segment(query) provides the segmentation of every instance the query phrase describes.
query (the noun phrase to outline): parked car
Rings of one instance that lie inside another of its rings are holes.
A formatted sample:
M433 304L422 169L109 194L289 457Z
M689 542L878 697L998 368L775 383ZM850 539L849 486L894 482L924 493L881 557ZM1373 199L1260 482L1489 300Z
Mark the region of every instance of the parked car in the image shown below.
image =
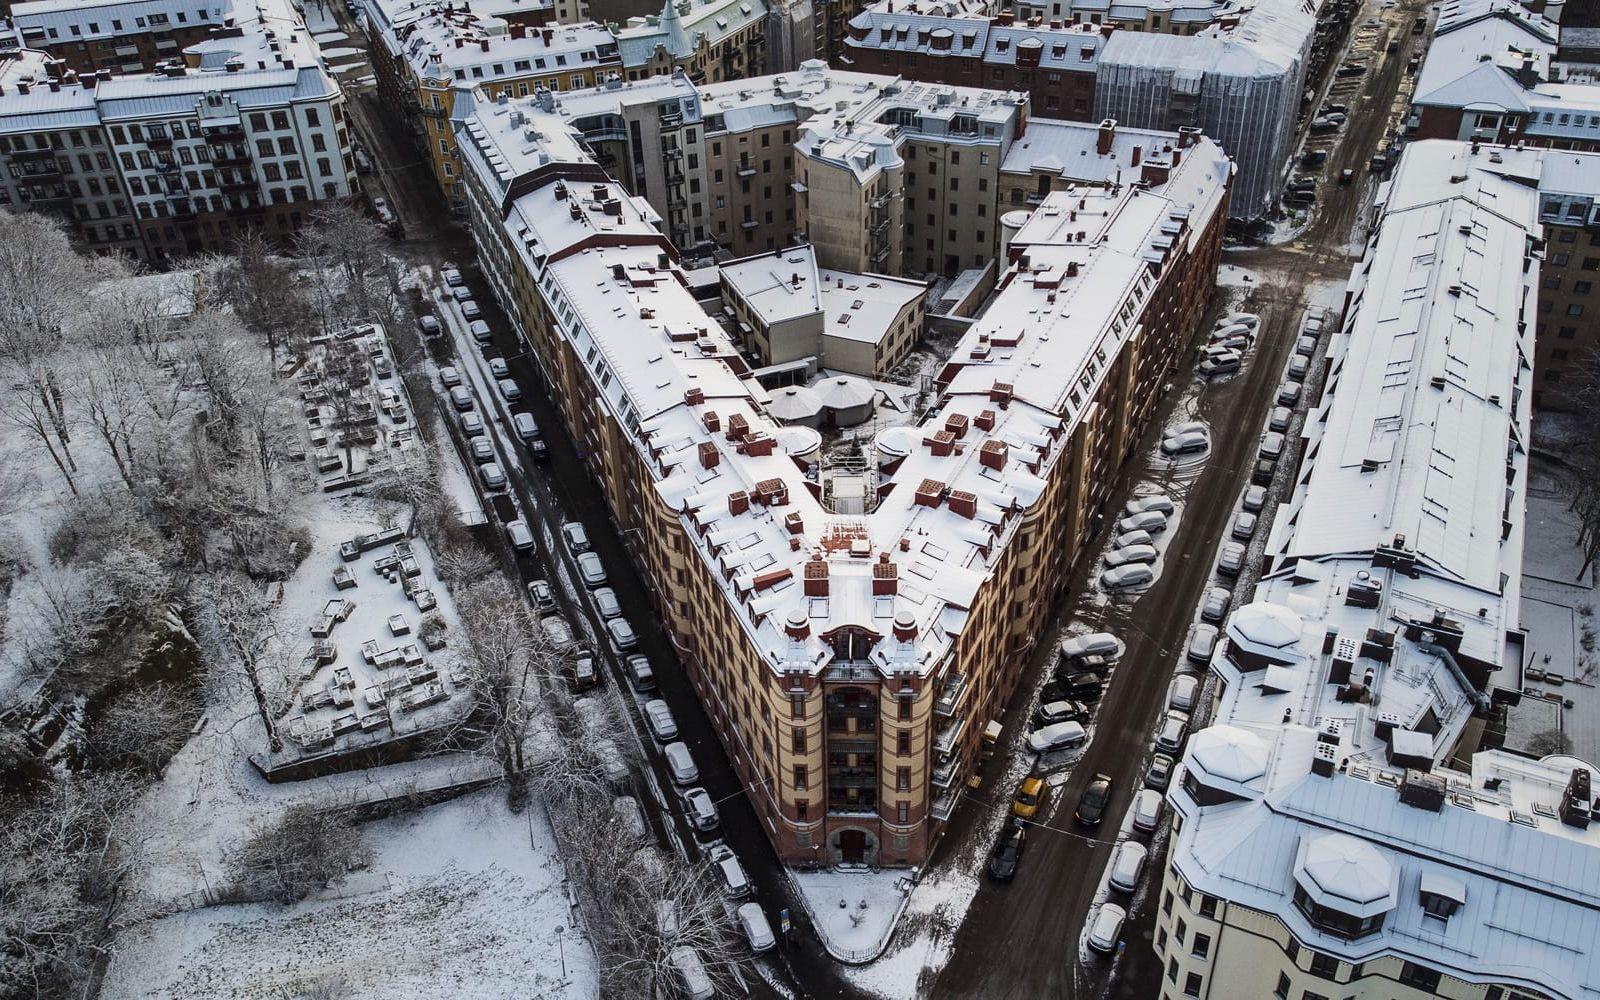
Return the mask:
M1290 379L1298 381L1303 381L1309 370L1309 360L1305 357L1297 354L1289 360L1286 370L1287 374Z
M541 463L548 460L548 451L545 443L541 440L537 438L526 442L526 448L531 459L536 462Z
M621 652L629 651L636 648L638 643L636 632L631 625L625 618L617 617L606 621L605 626L615 649Z
M743 869L732 849L721 843L712 847L708 854L720 874L725 894L734 898L742 898L750 894L751 888Z
M676 785L683 786L691 785L699 779L699 772L685 743L680 741L667 744L662 750L669 774Z
M446 366L439 369L439 375L442 386L447 389L452 389L462 385L462 378L458 369L452 366Z
M595 658L590 654L586 652L575 657L573 661L573 671L574 687L581 691L597 686L600 682L600 675Z
M1024 819L1031 819L1037 814L1043 803L1048 789L1043 779L1037 776L1028 775L1020 782L1014 794L1011 807L1011 815Z
M1241 541L1248 541L1253 537L1258 521L1257 515L1247 511L1239 511L1234 517L1231 523L1230 532L1232 537Z
M1159 753L1154 755L1145 776L1144 782L1146 786L1161 791L1166 790L1170 784L1173 771L1175 767L1175 759L1169 755Z
M1096 826L1102 821L1110 803L1113 791L1113 778L1102 773L1093 776L1081 794L1074 816L1078 823L1087 826Z
M713 981L708 974L697 950L689 946L678 946L669 952L668 959L682 994L690 1000L712 1000L716 995L717 991Z
M563 539L569 550L575 555L589 551L591 546L585 530L581 523L568 521L564 523L560 529Z
M1112 888L1125 893L1131 893L1136 889L1148 856L1148 848L1143 844L1135 840L1126 840L1118 846L1113 855L1108 882Z
M502 398L508 403L515 403L520 401L522 397L520 386L512 379L504 378L497 381L497 388Z
M579 554L577 558L578 570L585 585L591 588L602 586L607 582L607 576L602 561L596 553L586 551Z
M1327 152L1323 150L1312 150L1304 153L1300 159L1300 163L1303 168L1312 168L1320 166L1327 160Z
M457 285L448 290L456 302L465 302L472 299L473 293L463 285Z
M1095 671L1085 671L1063 676L1059 676L1046 684L1041 690L1041 701L1045 703L1060 701L1078 701L1091 702L1098 701L1102 694L1105 682L1105 675Z
M1137 530L1142 530L1152 534L1158 534L1167 528L1167 515L1157 511L1145 511L1124 518L1117 523L1117 530L1121 533Z
M1124 511L1125 516L1133 516L1147 512L1156 512L1169 516L1175 512L1175 505L1171 499L1163 494L1155 494L1130 500L1125 504Z
M1260 459L1254 464L1251 475L1251 483L1257 485L1268 486L1272 483L1276 469L1276 462L1269 459Z
M461 304L461 311L463 316L469 321L481 319L482 314L481 309L474 300L469 299Z
M527 583L527 591L536 611L541 613L554 610L556 606L552 590L548 582L543 579L536 579Z
M1149 532L1142 530L1135 530L1114 536L1112 543L1113 548L1121 548L1136 545L1148 545L1152 544L1153 539Z
M704 788L696 786L685 791L683 795L686 817L692 827L701 832L707 832L714 829L719 825L720 819L714 800Z
M1357 62L1346 62L1339 67L1335 74L1337 77L1346 78L1364 75L1366 68L1364 64Z
M1302 393L1302 386L1294 382L1287 381L1280 384L1276 398L1280 405L1292 407L1298 403Z
M1044 754L1072 748L1080 745L1086 740L1086 732L1080 722L1068 721L1049 725L1030 734L1027 739L1028 749L1037 754Z
M1315 335L1305 334L1298 338L1296 345L1295 352L1298 356L1309 357L1314 356L1316 352L1318 343L1318 339Z
M597 609L603 620L619 617L622 613L621 607L614 590L609 587L602 587L595 590L593 594Z
M1282 433L1288 430L1294 412L1288 406L1277 406L1270 412L1268 424L1269 430Z
M470 438L485 434L485 426L481 416L475 412L465 412L458 415L459 423L463 434Z
M513 427L520 439L526 443L530 443L541 439L541 433L532 415L524 412L518 412L513 417Z
M525 521L520 519L509 522L505 527L505 532L508 540L514 549L518 551L526 551L532 549L534 544L534 538L530 529Z
M478 471L480 482L487 491L498 491L505 488L507 481L504 471L496 461L478 466Z
M496 454L492 443L485 437L473 437L468 442L469 452L475 464L483 464L496 461Z
M1246 557L1246 548L1239 542L1226 542L1221 547L1218 558L1217 569L1219 573L1229 576L1237 576L1242 570Z
M1215 625L1201 622L1192 628L1185 650L1186 658L1195 663L1203 665L1209 663L1214 653L1220 633Z
M1164 809L1164 797L1161 793L1152 789L1144 789L1135 794L1132 821L1134 829L1146 833L1154 833L1160 824Z
M1116 950L1126 918L1126 912L1124 908L1114 903L1106 902L1100 905L1090 925L1087 942L1090 947L1102 953L1110 953Z
M1088 714L1086 706L1074 701L1066 700L1042 702L1034 714L1035 721L1041 728L1062 722L1080 720Z
M657 741L667 743L677 739L678 731L675 720L667 703L660 699L654 699L647 702L644 708L644 712L647 723Z
M496 356L488 359L487 363L492 377L498 380L509 377L509 365L503 358Z
M1130 564L1153 563L1159 556L1158 552L1152 545L1136 545L1119 548L1113 548L1104 556L1104 562L1107 567L1116 567Z
M991 852L987 868L989 876L995 881L1008 882L1012 880L1017 872L1026 842L1026 829L1023 823L1009 823L1004 827Z
M475 402L469 389L461 385L457 385L449 389L449 397L453 407L458 412L468 412L475 410Z
M1078 661L1090 655L1107 656L1115 656L1122 650L1122 644L1114 634L1102 631L1083 634L1069 637L1061 641L1058 648L1059 657L1066 662Z
M1254 485L1246 487L1241 499L1241 506L1243 510L1253 513L1259 513L1263 508L1267 499L1267 491L1265 487Z
M776 943L776 939L768 921L759 904L754 902L747 902L737 907L736 916L739 924L752 951L759 953L772 949Z
M425 337L436 337L441 335L442 328L436 316L429 314L424 314L418 318L417 325L419 332Z
M1114 567L1103 572L1100 578L1101 587L1108 591L1126 590L1144 586L1154 582L1154 573L1150 566L1141 563Z
M1246 312L1238 312L1229 315L1218 321L1218 325L1242 325L1254 330L1259 326L1260 318L1258 314Z
M626 657L625 664L629 678L634 688L641 693L647 693L656 690L656 683L651 665L647 657L641 654L634 654Z
M492 342L492 332L486 322L480 319L472 319L469 324L469 332L476 342L481 345L486 345ZM476 310L477 306L473 303L473 309Z
M1238 351L1227 350L1215 355L1208 355L1197 367L1198 374L1204 378L1211 378L1236 372L1242 367L1242 356Z
M1323 104L1322 113L1327 114L1327 113L1348 114L1349 110L1347 105L1340 103L1330 103Z
M1230 607L1232 594L1228 588L1222 587L1213 587L1208 589L1202 603L1201 612L1202 619L1207 622L1219 623L1224 620Z
M461 272L455 268L445 268L442 273L442 277L447 287L456 288L464 285L465 281Z
M1169 684L1167 704L1168 710L1183 713L1192 712L1197 702L1201 687L1200 677L1191 673L1177 673ZM1202 626L1206 628L1213 628L1210 626Z
M1160 447L1163 453L1173 456L1178 456L1203 452L1209 447L1209 438L1204 432L1196 431L1192 431L1163 437Z
M1176 756L1181 752L1186 741L1190 718L1188 713L1170 708L1163 717L1156 733L1155 744L1156 750Z

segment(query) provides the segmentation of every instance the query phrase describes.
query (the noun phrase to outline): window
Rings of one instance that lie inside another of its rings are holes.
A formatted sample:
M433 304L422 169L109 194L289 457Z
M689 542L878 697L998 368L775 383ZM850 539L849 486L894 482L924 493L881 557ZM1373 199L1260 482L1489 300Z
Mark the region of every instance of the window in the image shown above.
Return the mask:
M1400 983L1420 989L1429 993L1435 992L1439 985L1441 976L1439 972L1410 962L1404 962L1399 978Z
M1216 915L1216 906L1217 902L1216 898L1200 893L1198 895L1198 912L1200 916L1210 919L1214 919ZM1173 831L1176 832L1176 826Z
M1339 960L1331 956L1318 952L1312 952L1309 970L1312 974L1324 979L1336 979L1339 966Z
M897 741L896 752L900 755L909 755L911 752L911 731L907 729L901 729L897 731Z
M794 788L797 790L805 790L808 786L808 778L807 767L804 765L795 765L793 769L793 776Z
M909 803L905 801L897 801L896 808L897 822L903 825L909 823Z
M1558 328L1557 335L1560 339L1574 339L1576 334L1576 328L1572 326L1562 326Z
M1583 305L1578 303L1572 303L1567 306L1566 315L1570 317L1581 317L1583 314Z
M1209 953L1210 939L1209 935L1197 932L1194 936L1193 942L1191 950L1191 955L1197 958L1204 959L1208 957Z
M898 767L896 774L896 791L909 791L911 786L911 769L908 767Z
M1184 995L1192 997L1200 997L1203 981L1201 976L1196 973L1189 973L1186 978L1184 989Z
M1167 976L1168 980L1175 983L1177 981L1178 967L1178 963L1176 958L1170 958L1167 970Z
M807 737L806 730L799 728L794 728L792 731L792 746L793 752L802 754L807 752Z

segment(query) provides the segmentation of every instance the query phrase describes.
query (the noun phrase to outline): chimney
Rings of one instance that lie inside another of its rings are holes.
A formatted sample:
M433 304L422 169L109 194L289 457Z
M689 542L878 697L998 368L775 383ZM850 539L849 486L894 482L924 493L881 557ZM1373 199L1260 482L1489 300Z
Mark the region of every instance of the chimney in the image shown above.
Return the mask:
M992 431L996 423L996 414L994 410L986 409L981 411L974 421L974 426L985 432Z
M804 527L802 514L797 511L789 513L785 516L784 523L785 527L789 533L796 535L803 533Z
M786 567L766 571L754 576L752 583L753 589L758 592L763 591L791 577L793 571Z
M811 597L825 597L829 595L829 566L819 555L814 555L805 563L803 578L804 595Z
M708 411L701 416L703 424L708 433L716 433L720 428L720 417L713 411Z
M1004 442L997 440L988 440L981 446L979 455L981 466L998 471L1003 471L1008 457L1008 445Z
M1588 770L1583 768L1574 768L1570 773L1569 780L1563 792L1558 812L1562 823L1580 829L1586 829L1591 821L1592 800L1590 774Z
M711 442L701 442L698 447L698 453L701 465L706 469L714 468L719 464L720 456L715 444Z
M791 639L797 641L802 641L809 637L810 631L809 620L805 609L798 607L790 609L785 622L784 629L787 636Z
M872 592L874 596L892 595L897 593L898 571L898 566L890 561L887 551L879 554L878 562L873 565L873 575Z
M745 451L749 456L762 457L772 455L775 443L775 439L763 433L750 435L745 442Z
M480 52L488 52L490 47L489 40L486 38L479 40Z
M727 439L741 441L748 435L748 422L742 414L735 413L730 418L728 424Z
M1002 408L1007 407L1013 396L1013 385L1008 382L994 381L989 394L990 401L999 403Z
M750 499L747 492L742 490L730 493L728 499L729 510L730 514L735 516L740 515L748 511L750 506Z
M951 490L948 497L948 506L951 511L969 520L975 517L976 511L976 495L967 491Z
M894 638L900 642L911 642L916 638L917 629L914 617L910 611L904 609L897 612L894 620L893 629Z
M1400 785L1399 800L1404 804L1427 811L1436 813L1441 811L1445 800L1446 782L1442 777L1408 768Z
M1116 129L1116 121L1110 118L1102 120L1099 126L1097 141L1097 154L1103 156L1107 155L1111 152Z
M946 487L944 483L926 477L916 490L914 501L917 505L936 508L942 502Z
M1142 159L1142 146L1136 144L1132 149L1131 156L1130 167L1138 167Z
M686 405L694 406L703 404L705 400L704 392L702 388L698 387L691 387L685 391L684 399Z
M954 437L949 431L941 430L935 432L924 439L923 443L929 446L933 455L937 457L948 457L952 452Z
M957 439L963 438L968 429L969 419L965 414L953 413L946 417L945 430L949 432Z

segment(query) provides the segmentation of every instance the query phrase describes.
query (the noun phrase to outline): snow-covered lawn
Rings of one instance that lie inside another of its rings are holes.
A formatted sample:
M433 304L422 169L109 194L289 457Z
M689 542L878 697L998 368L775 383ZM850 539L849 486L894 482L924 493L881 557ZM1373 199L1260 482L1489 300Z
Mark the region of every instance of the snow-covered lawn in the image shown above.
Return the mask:
M537 807L520 816L509 814L500 790L488 789L417 812L381 820L362 827L375 861L330 897L285 907L263 904L226 906L190 911L143 924L121 935L103 992L107 997L240 998L295 996L311 985L323 985L339 998L547 997L574 1000L598 995L594 959L581 933L574 931L564 877L550 831Z
M880 952L893 928L909 886L907 871L890 869L877 871L848 870L805 873L791 871L790 879L802 896L818 933L831 953L842 958L865 960Z

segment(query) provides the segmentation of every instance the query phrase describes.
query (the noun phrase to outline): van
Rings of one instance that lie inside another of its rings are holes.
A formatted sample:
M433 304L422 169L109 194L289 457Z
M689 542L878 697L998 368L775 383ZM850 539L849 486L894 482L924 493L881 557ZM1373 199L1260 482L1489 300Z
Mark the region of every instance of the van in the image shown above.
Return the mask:
M754 902L748 902L739 906L736 912L737 919L752 950L758 953L766 951L775 946L776 940L769 923L761 909L760 905Z
M699 779L699 772L685 743L679 741L668 744L663 751L669 773L674 783L681 786L689 786Z
M514 414L513 421L513 427L520 439L526 443L541 439L541 433L532 415L524 412Z
M670 952L668 958L684 995L691 1000L712 1000L716 994L714 985L695 949L687 946L679 946Z
M1035 753L1044 754L1081 745L1086 740L1086 732L1080 722L1068 721L1047 726L1030 734L1027 740L1028 748Z

